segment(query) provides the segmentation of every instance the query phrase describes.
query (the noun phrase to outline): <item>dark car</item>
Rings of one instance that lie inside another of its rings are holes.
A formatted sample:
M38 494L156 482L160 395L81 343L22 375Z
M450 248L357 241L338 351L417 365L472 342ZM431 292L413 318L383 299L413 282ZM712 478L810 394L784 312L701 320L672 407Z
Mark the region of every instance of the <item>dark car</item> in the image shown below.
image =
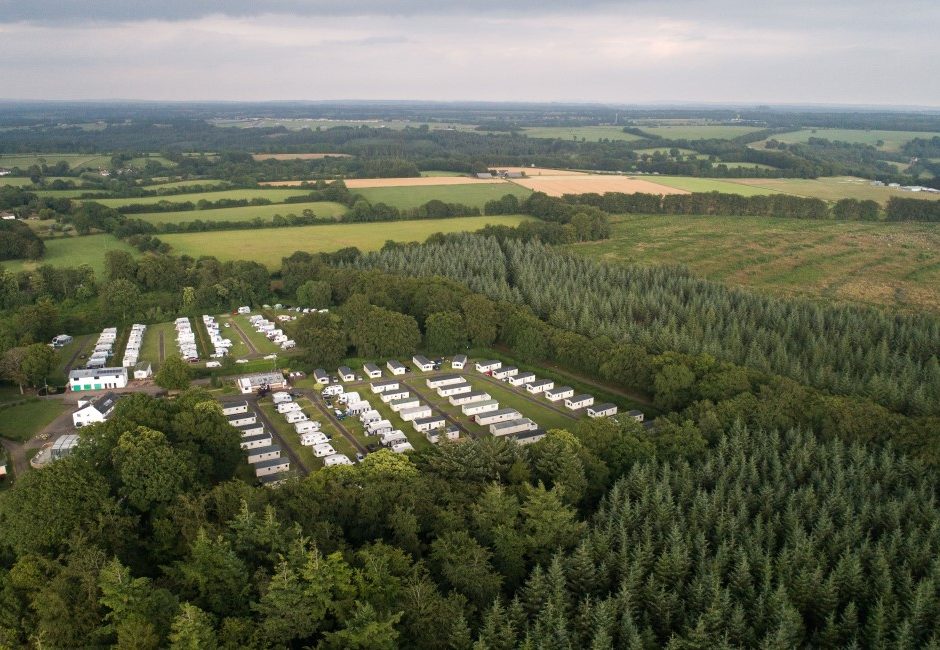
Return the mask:
M378 447L376 443L371 443L366 446L366 447L369 452L373 452L377 451Z

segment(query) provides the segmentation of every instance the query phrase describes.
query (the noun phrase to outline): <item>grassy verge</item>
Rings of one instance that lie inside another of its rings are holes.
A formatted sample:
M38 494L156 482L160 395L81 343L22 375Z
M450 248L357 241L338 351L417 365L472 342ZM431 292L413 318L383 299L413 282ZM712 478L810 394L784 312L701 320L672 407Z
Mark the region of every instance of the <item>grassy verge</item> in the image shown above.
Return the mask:
M37 399L0 410L0 436L14 441L23 442L27 441L48 425L66 410L66 405L58 400L42 400Z
M243 333L254 346L260 354L266 355L271 353L280 352L280 348L261 333L256 331L249 321L249 316L240 314L231 316L232 322L236 323Z

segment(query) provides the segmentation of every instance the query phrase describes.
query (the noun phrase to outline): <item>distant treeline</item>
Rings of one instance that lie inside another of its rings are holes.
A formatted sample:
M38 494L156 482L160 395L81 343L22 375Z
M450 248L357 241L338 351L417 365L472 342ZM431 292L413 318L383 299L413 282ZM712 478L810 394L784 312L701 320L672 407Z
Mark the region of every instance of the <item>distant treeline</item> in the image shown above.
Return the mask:
M0 260L25 259L40 259L45 251L44 242L24 223L14 220L0 220Z

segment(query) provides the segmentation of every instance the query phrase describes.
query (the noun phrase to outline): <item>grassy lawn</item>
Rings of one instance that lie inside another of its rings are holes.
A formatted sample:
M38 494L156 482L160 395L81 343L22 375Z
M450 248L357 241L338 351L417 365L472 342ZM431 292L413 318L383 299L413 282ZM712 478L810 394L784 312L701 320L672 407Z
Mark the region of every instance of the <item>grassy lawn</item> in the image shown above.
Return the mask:
M575 139L593 141L599 141L603 139L627 141L633 141L642 139L635 135L623 132L623 126L584 126L582 127L526 127L521 132L530 137L570 140Z
M792 132L773 135L772 139L788 144L799 143L806 143L811 138L822 138L827 140L872 145L884 151L892 152L899 151L904 144L916 138L923 138L927 139L940 135L938 132L895 131L850 129L807 128ZM763 148L764 140L750 145L759 148Z
M674 188L694 192L710 192L715 191L746 196L763 195L777 193L788 193L783 190L776 190L764 187L754 187L727 180L709 178L651 175L645 175L637 177Z
M372 394L367 383L357 389L361 396L365 399L386 419L392 424L393 429L398 429L402 431L415 450L427 449L431 446L424 433L416 432L411 421L405 421L385 403L381 399L378 395ZM351 431L355 429L361 431L362 427L357 418L347 418L343 423L350 422L347 426ZM421 390L422 394L430 398L427 387L423 386L424 391L419 387L415 376L411 375L407 378L415 381L415 387ZM370 443L379 444L380 438L376 436L369 437L363 434L363 438L367 438ZM429 401L429 405L439 411L435 404Z
M66 405L60 400L35 400L0 410L0 437L2 437L21 442L27 441L58 417L62 413L66 410Z
M512 194L523 200L532 191L514 184L496 183L479 183L462 185L384 187L352 189L351 192L362 195L371 203L383 203L402 209L417 207L432 200L438 200L449 203L457 203L482 209L487 201L498 199L508 194Z
M67 367L73 356L75 356L73 367L82 367L84 361L81 357L82 354L88 354L93 348L94 344L97 340L97 335L93 334L82 335L74 336L72 342L67 345L62 347L57 352L59 361L55 373L65 379L67 372Z
M572 252L612 262L649 264L683 264L697 274L732 285L788 296L796 295L829 301L857 303L910 311L940 312L940 233L935 224L846 222L736 217L648 216L627 215L614 217L612 239L568 246Z
M235 358L242 358L249 354L250 350L242 338L233 327L226 328L224 324L231 322L232 315L228 314L222 314L215 317L220 326L219 331L222 337L233 342L233 344L229 349L229 355Z
M281 352L280 347L272 342L267 337L256 330L249 321L249 315L230 315L231 322L235 322L244 334L255 347L259 353L265 354ZM232 336L238 336L237 331L233 331Z
M241 200L259 198L265 198L275 203L279 203L290 197L299 196L307 193L301 190L255 189L233 189L227 190L181 194L107 199L99 199L95 202L114 208L132 204L151 205L166 201L176 203L191 202L195 204L202 200L210 201L229 200Z
M174 323L170 322L148 325L143 337L140 358L141 361L148 361L152 364L152 368L155 373L158 370L161 364L159 349L160 334L162 332L164 339L164 353L165 357L172 355L178 355L178 348L176 342L176 332Z
M118 250L125 251L135 256L139 254L135 248L109 234L99 234L84 236L52 239L45 242L46 250L44 257L38 261L11 260L3 262L3 268L13 271L31 270L42 264L77 267L83 264L89 264L100 279L103 275L105 260L105 253L110 250Z
M0 187L5 186L12 186L23 187L32 186L32 182L30 178L26 177L19 177L5 176L0 178ZM56 180L73 181L77 184L82 183L81 179L69 177L54 177L48 176L43 178L46 182L50 183Z
M294 203L286 204L282 203L269 205L168 212L158 213L147 213L137 214L133 216L155 224L170 223L181 223L197 221L237 221L249 222L255 219L269 220L276 215L285 216L289 214L302 215L304 211L309 209L318 217L336 218L346 213L347 207L339 203L322 201L318 202ZM202 196L209 196L209 192ZM292 195L298 194L294 191Z
M183 254L195 256L212 255L223 261L237 259L253 259L272 268L280 267L281 259L299 250L314 252L333 251L354 245L364 251L379 250L387 240L402 241L422 241L435 232L475 231L489 224L515 226L528 217L520 216L493 216L489 217L468 217L434 220L423 220L354 224L344 224L280 228L160 235L161 239L173 247L173 254Z

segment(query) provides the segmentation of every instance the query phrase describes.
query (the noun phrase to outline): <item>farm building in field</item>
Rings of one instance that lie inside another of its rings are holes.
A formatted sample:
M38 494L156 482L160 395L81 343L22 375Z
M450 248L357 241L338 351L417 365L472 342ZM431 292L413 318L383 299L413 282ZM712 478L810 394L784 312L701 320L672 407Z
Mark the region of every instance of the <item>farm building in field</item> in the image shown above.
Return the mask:
M453 357L451 364L452 369L464 369L466 365L467 361L467 356L463 354L458 354Z
M500 436L511 435L526 431L531 431L538 428L535 422L527 418L518 419L495 423L490 425L490 433L494 436Z
M272 445L272 437L270 433L261 433L263 434L252 435L243 437L240 442L241 449L250 449L266 447Z
M153 373L151 363L146 361L139 361L134 365L133 376L135 380L143 380L152 377Z
M554 387L554 381L549 379L544 379L540 380L537 380L526 384L525 387L527 391L533 394L541 393Z
M591 406L587 408L587 415L592 418L609 417L617 414L617 405L610 403L605 403L597 406Z
M381 435L392 430L392 424L387 420L381 420L379 421L370 423L365 427L367 435Z
M426 438L433 444L437 444L440 440L442 436L447 439L452 440L459 440L459 429L453 425L448 425L441 429L433 429L426 432Z
M290 461L284 458L274 458L272 459L258 462L253 464L255 469L256 477L260 477L273 474L276 474L288 471L290 467Z
M247 401L239 401L235 402L228 402L222 403L222 414L227 416L231 415L247 413L249 412L249 405Z
M521 419L522 415L516 410L511 408L506 408L478 414L474 416L474 420L481 426L488 426L500 422L504 422L514 420Z
M466 382L462 376L454 374L446 374L426 379L427 388L436 389L443 386L454 384L464 383Z
M564 399L565 407L571 410L575 410L587 407L593 405L594 401L594 397L586 394L581 394L576 396Z
M455 395L469 393L473 391L473 387L469 383L454 384L450 384L436 389L440 397L449 397Z
M393 445L389 448L395 453L404 453L414 451L414 447L412 446L410 442L405 441Z
M420 406L402 409L399 413L399 416L406 421L411 421L420 418L430 417L433 413L431 407L427 405L418 405Z
M242 425L255 424L257 423L257 415L253 412L248 412L244 413L238 413L227 416L229 424L235 427Z
M371 382L370 387L373 393L378 394L388 391L400 389L400 383L398 380L390 379L388 380Z
M497 360L483 360L485 361L480 361L475 364L475 367L478 372L485 373L489 373L502 367L502 362Z
M288 386L283 374L279 372L269 372L267 373L258 373L239 377L236 381L237 386L243 394L248 394L265 390L273 390L286 389Z
M324 458L324 466L328 467L340 465L353 465L352 461L344 454L334 454Z
M525 371L509 378L508 381L510 385L518 387L534 381L536 380L536 376L533 372Z
M499 404L498 400L488 399L484 400L476 401L462 405L461 409L465 416L474 416L478 414L495 411L499 409Z
M492 376L497 379L507 379L518 374L519 373L519 369L513 366L505 366L492 371Z
M243 438L252 435L256 435L264 433L265 431L263 423L259 422L257 422L250 424L244 424L235 427Z
M69 387L73 392L122 388L127 387L128 379L127 369L123 367L102 367L97 369L79 369L71 370L69 374Z
M78 405L78 409L72 415L74 427L80 427L106 421L113 411L119 396L112 392L110 392L90 400L79 400Z
M382 375L380 368L375 364L371 363L367 363L363 365L363 370L366 375L367 376L372 379L380 378Z
M449 398L450 404L454 406L462 405L491 399L490 394L483 391L472 391L454 395Z
M317 431L312 432L307 432L300 435L300 443L304 446L311 446L328 442L329 438L324 433Z
M276 405L276 409L279 414L284 414L303 410L299 404L292 402L284 402Z
M272 394L272 402L276 405L293 402L293 398L288 392L284 391L280 391Z
M513 435L509 438L513 440L518 444L523 445L535 443L543 439L546 435L546 431L535 429L537 430L525 431Z
M410 392L406 389L400 388L398 389L393 389L381 394L381 400L385 403L390 403L396 400L402 399L410 396Z
M300 411L294 411L285 414L285 418L288 424L293 424L309 420L308 416L304 412Z
M390 372L394 375L402 375L406 373L406 367L401 363L395 360L389 360L386 365Z
M308 420L305 421L294 423L295 430L297 434L302 434L319 431L321 427L320 423L316 421Z
M270 446L252 448L247 451L247 459L249 463L253 464L269 460L281 458L281 448L276 445L268 445Z
M313 371L313 376L315 380L318 384L329 384L330 380L329 374L324 370L326 369L318 368Z
M342 366L338 368L338 375L340 380L344 382L348 382L355 381L355 375L354 371L350 368L346 366Z
M419 370L423 372L427 372L433 370L434 366L433 362L428 359L422 355L414 355L412 361L414 366Z
M446 423L446 419L442 416L436 415L429 416L431 417L418 418L414 420L412 424L416 431L421 432L426 432L434 429L438 429L444 427Z
M419 398L415 397L406 397L394 400L388 403L394 412L399 412L405 409L417 407L421 403Z
M545 397L549 400L554 402L574 396L574 388L567 386L563 386L556 388L548 389L544 391Z
M644 412L634 409L627 412L626 415L630 418L642 423L644 420Z

